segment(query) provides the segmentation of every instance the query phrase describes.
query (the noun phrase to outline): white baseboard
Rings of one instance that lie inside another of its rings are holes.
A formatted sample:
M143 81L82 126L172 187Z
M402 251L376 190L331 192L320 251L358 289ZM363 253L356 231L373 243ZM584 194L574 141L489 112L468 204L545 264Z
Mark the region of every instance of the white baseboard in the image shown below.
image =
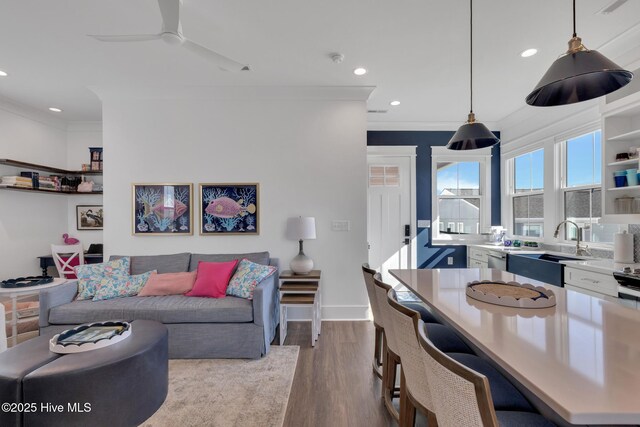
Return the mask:
M370 309L368 305L360 306L353 305L351 306L330 306L324 305L322 308L322 312L321 317L323 321L335 321L344 320L351 321L370 320ZM292 307L288 309L288 320L295 321L310 321L311 317L309 308L304 308Z

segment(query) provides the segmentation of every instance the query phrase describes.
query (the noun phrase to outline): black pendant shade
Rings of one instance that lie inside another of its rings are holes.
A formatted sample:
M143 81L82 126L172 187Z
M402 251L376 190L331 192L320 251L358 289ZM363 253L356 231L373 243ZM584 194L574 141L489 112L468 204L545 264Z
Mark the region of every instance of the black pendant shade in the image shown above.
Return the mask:
M474 122L467 122L459 128L447 144L447 149L458 150L469 150L485 148L492 146L500 142L500 141L483 123L472 121Z
M475 116L473 112L473 0L469 0L470 12L469 16L470 32L470 59L469 63L470 67L469 73L470 83L470 110L467 122L459 128L447 144L446 148L453 150L471 150L484 148L492 146L500 142L500 141L484 124L475 121Z
M580 50L575 52L568 52L555 61L531 93L527 96L526 103L533 106L554 106L571 104L588 100L608 94L628 84L633 77L633 73L625 70L595 50Z

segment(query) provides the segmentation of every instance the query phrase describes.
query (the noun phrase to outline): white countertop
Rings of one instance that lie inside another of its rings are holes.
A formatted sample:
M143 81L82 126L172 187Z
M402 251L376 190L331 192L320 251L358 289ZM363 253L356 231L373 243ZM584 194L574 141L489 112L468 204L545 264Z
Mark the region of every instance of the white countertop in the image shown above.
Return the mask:
M593 272L605 274L611 274L615 271L621 271L625 267L640 268L640 263L630 264L616 263L611 259L590 259L592 260L570 261L560 261L560 263L564 264L568 267L572 267Z
M391 274L412 290L450 324L543 401L568 422L576 424L640 424L640 312L615 303L574 291L549 285L543 285L553 290L557 299L557 306L545 309L518 309L493 305L471 299L465 293L467 283L476 280L532 281L523 277L493 269L460 269L390 270Z

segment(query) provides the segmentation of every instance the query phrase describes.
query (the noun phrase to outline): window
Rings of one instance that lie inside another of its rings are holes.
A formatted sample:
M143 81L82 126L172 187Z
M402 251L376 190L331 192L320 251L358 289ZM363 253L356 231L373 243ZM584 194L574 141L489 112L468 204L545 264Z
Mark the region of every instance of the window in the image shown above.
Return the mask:
M400 187L400 170L398 166L393 165L389 166L381 165L371 165L369 168L369 187Z
M488 201L490 149L475 155L452 154L443 147L433 147L432 163L434 184L433 219L439 223L434 225L433 230L438 232L433 238L452 239L459 238L463 235L476 234L487 228L490 223L489 205Z
M564 219L574 222L584 229L582 239L587 242L598 242L609 243L613 242L613 235L618 229L618 225L601 223L602 210L601 179L601 134L600 130L565 141L564 146L564 170L562 188ZM577 228L567 224L564 228L564 240L577 240Z
M539 237L543 237L544 219L544 202L543 198L544 182L544 149L541 149L518 156L513 159L513 183L512 198L513 234L518 236Z

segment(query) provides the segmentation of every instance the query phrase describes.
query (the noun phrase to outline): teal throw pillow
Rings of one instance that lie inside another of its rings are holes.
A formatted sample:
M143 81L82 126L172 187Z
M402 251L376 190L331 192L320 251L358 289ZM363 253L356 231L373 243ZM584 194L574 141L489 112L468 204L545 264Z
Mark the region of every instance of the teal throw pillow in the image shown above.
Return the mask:
M230 281L226 291L226 295L234 296L252 300L253 298L254 289L261 281L270 276L276 271L276 267L272 266L263 265L252 262L247 259L242 259L238 265L235 273Z
M96 292L96 288L110 281L129 277L130 257L125 257L120 259L103 263L95 264L87 264L79 265L74 268L78 281L78 291L77 300L89 300L93 298Z
M152 271L137 275L133 275L125 277L114 278L104 283L97 287L93 301L97 301L125 297L134 296L139 293L147 282L150 276L158 272L154 270Z

